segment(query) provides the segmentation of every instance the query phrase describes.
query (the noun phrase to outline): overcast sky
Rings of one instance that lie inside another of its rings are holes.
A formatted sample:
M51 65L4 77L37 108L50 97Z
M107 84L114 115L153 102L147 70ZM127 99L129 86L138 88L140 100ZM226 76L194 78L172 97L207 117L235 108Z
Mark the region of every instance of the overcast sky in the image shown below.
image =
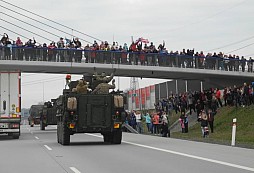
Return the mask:
M54 0L46 0L42 1L36 0L5 0L5 1L65 25L69 27L101 40L106 40L111 43L116 40L120 45L126 42L129 46L132 35L135 40L140 37L144 37L158 45L165 39L167 50L172 51L193 48L197 51L212 52L223 52L227 54L234 54L249 57L254 55L254 21L253 0L165 0L79 0L72 1ZM57 42L59 38L18 21L13 18L14 17L53 33L58 36L70 38L74 35L85 41L94 42L93 38L78 33L74 31L45 20L0 1L0 20L0 26L4 27L21 35L21 39L26 42L28 38L34 38L40 43L49 43L51 40ZM32 74L22 74L22 107L28 107L41 101L46 101L56 97L61 94L64 83L64 75ZM130 78L116 78L117 86L123 90L130 87ZM21 13L35 19L66 32L64 33L53 29L12 12L11 10ZM163 81L165 80L139 79L139 86L142 87ZM18 35L0 27L0 34L8 33L10 38L15 39ZM3 19L19 26L18 28L3 21ZM30 30L38 35L24 31L23 28ZM85 45L87 43L83 40L81 44ZM80 76L74 76L76 80ZM5 14L7 14L13 17L9 17ZM46 38L42 38L39 35Z

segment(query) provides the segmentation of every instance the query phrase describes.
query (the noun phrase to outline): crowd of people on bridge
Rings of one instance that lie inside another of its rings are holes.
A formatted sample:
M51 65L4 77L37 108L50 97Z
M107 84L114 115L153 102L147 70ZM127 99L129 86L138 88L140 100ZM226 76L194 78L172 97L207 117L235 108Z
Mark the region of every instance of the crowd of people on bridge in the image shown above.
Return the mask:
M173 94L167 98L160 99L155 105L155 110L150 112L143 113L143 114L139 111L135 111L129 112L127 117L126 122L130 125L140 133L144 133L144 128L141 121L145 122L147 130L146 131L151 133L151 134L164 136L165 137L169 135L169 116L174 112L179 115L179 119L180 125L182 129L182 133L188 133L188 122L189 116L193 116L193 112L197 121L201 123L202 136L206 138L210 131L212 134L214 131L214 118L219 108L225 106L240 106L245 107L254 104L254 82L251 84L244 83L243 86L238 87L236 86L230 87L226 87L222 90L218 88L211 88L207 90L202 91L186 92L177 94Z
M16 40L10 41L8 34L4 33L0 42L0 60L20 60L35 61L70 62L100 63L115 64L141 65L148 66L161 66L172 67L195 68L209 69L231 71L253 72L253 65L254 61L250 56L248 60L243 56L235 55L226 55L221 52L217 53L216 52L212 53L208 52L206 55L203 51L198 52L193 49L184 49L181 51L169 51L165 46L165 42L161 43L158 47L147 39L139 38L128 46L126 42L122 45L119 45L118 42L114 42L110 45L108 41L103 41L99 44L95 40L93 44L87 44L83 46L79 38L67 39L61 38L56 42L38 44L34 38L24 42L18 36Z

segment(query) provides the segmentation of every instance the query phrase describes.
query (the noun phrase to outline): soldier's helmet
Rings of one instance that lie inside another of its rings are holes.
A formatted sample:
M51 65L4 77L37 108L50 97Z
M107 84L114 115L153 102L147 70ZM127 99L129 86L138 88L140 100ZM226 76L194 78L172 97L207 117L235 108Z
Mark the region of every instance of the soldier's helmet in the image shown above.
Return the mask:
M102 77L106 77L106 76L105 72L102 72L101 75Z

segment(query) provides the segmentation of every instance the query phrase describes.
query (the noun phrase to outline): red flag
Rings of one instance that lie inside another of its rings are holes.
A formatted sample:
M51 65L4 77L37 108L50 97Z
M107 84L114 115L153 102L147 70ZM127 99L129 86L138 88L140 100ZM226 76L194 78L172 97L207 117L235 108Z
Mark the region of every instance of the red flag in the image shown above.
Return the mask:
M143 43L147 43L145 44L149 43L149 40L142 37L141 37L136 41L138 42L139 41Z

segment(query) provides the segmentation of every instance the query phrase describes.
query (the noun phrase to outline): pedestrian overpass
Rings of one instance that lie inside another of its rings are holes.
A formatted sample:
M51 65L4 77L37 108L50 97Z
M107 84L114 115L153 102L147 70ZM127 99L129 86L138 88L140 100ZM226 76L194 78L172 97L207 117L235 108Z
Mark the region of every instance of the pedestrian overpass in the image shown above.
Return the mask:
M35 61L24 61L4 60L0 60L0 71L11 70L18 70L25 73L41 73L64 74L85 74L87 73L92 74L96 71L97 72L105 72L107 75L115 71L115 76L128 77L150 78L161 79L172 79L193 80L197 80L205 82L212 83L219 86L224 86L241 85L245 82L249 82L254 81L254 73L245 72L239 71L231 71L215 70L205 69L185 68L173 67L151 66L134 65L114 64L88 63L59 62Z

